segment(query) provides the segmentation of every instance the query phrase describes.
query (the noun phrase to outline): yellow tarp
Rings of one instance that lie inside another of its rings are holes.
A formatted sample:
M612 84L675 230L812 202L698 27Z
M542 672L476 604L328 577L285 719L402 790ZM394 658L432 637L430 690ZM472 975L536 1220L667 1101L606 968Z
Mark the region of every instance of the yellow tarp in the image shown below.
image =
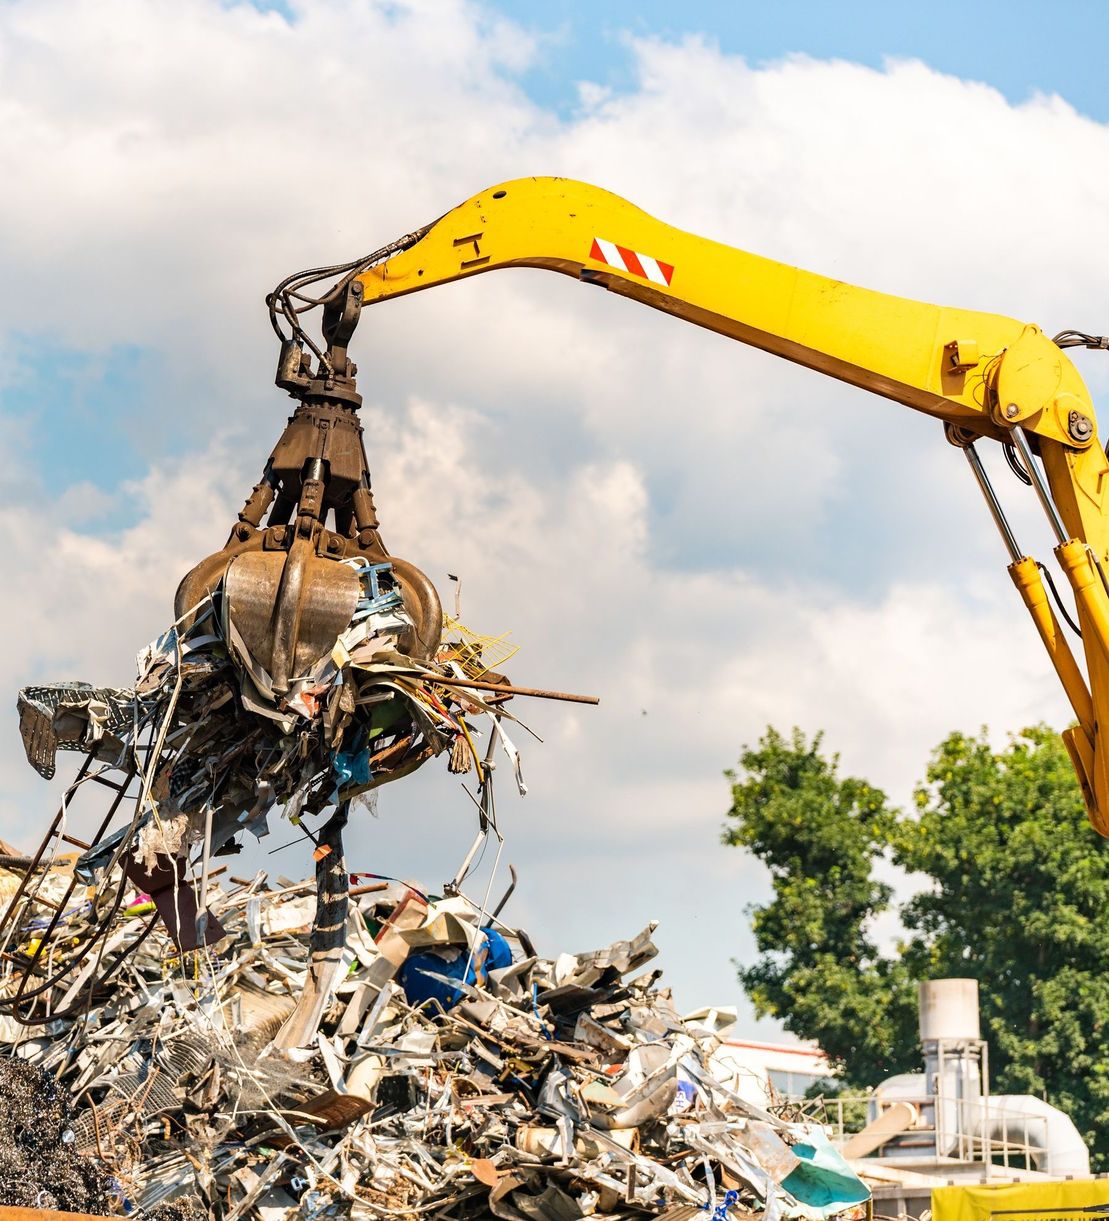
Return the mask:
M1109 1206L1109 1179L1087 1179L1074 1181L1013 1183L990 1185L949 1186L932 1189L933 1221L1087 1221L1094 1221L1098 1215L1085 1212L1092 1205Z

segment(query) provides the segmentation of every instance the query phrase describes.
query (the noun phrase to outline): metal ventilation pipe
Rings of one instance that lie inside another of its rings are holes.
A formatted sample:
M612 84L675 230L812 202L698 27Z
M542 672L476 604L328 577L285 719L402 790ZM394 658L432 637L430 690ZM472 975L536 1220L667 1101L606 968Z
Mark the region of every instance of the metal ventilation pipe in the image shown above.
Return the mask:
M1089 1175L1089 1153L1075 1125L1065 1113L1033 1096L989 1095L988 1046L981 1038L977 979L946 979L926 981L919 985L919 1028L925 1063L924 1074L901 1074L885 1081L874 1090L875 1103L898 1099L911 1100L919 1107L921 1126L934 1134L931 1155L981 1163L994 1142L1028 1150L1036 1170L1055 1177ZM882 1157L919 1157L925 1152L917 1138L911 1146L899 1147L901 1138L895 1137L885 1146ZM872 1104L871 1120L878 1115L877 1106Z
M919 986L919 1030L924 1055L926 1093L936 1101L929 1108L936 1133L937 1152L944 1155L962 1155L968 1131L973 1127L971 1117L980 1107L988 1054L985 1043L981 1039L977 980L964 978L923 981Z
M1032 1151L1032 1157L1036 1170L1054 1177L1088 1177L1090 1173L1089 1151L1079 1132L1069 1116L1041 1099L1028 1095L995 1095L990 1098L988 1112L979 1114L979 1135L983 1140L1008 1143L1015 1146L1027 1145Z
M977 978L949 978L924 981L919 984L919 1027L922 1044L942 1040L980 1040L979 994Z

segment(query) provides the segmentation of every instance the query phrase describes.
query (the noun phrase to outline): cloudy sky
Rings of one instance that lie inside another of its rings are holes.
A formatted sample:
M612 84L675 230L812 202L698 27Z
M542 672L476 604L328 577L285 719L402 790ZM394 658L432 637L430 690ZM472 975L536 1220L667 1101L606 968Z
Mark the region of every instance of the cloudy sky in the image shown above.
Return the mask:
M598 19L586 3L495 4L449 0L292 0L278 6L199 0L2 0L0 13L0 253L0 487L7 542L0 687L66 677L126 685L136 649L168 622L176 580L222 541L287 416L288 400L271 386L275 352L261 297L286 271L363 254L500 179L558 174L602 184L677 226L847 280L922 299L1003 312L1056 329L1106 330L1109 98L1100 85L1107 10L1082 2L1054 6L1059 26L1028 34L1031 4L931 5L927 25L896 6L863 4L834 25L819 4L684 5L612 3ZM447 587L447 571L463 575L463 618L481 632L513 631L515 681L600 694L600 709L534 704L518 708L545 744L524 741L529 797L501 794L506 853L522 879L510 913L547 952L593 948L659 919L664 966L681 1005L739 1004L744 1031L759 1032L729 963L752 953L744 906L767 895L759 866L717 842L729 796L722 773L769 724L823 731L845 766L906 800L932 748L947 731L1066 721L1062 699L1004 572L1004 555L962 461L934 421L560 277L518 270L403 299L366 315L356 341L368 442L386 543ZM474 832L469 803L436 761L389 790L351 836L351 866L439 883L452 875ZM30 845L57 795L26 766L11 711L0 733L0 836ZM1047 550L1030 494L997 471L1024 543ZM300 845L262 859L274 870L299 877L310 865ZM1095 395L1106 387L1109 363L1081 357ZM278 825L265 850L292 838Z

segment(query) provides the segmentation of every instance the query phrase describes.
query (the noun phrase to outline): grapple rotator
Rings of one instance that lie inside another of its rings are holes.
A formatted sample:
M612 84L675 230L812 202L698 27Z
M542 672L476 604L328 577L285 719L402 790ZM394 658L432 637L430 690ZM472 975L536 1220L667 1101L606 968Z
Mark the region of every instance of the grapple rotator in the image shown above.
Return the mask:
M359 415L362 400L355 386L356 367L346 352L361 310L362 284L356 281L342 284L324 307L322 330L326 344L314 373L301 339L283 339L276 383L299 401L222 549L201 561L183 578L175 598L175 615L187 626L190 612L222 583L227 616L253 656L270 677L274 694L279 696L320 657L327 654L350 621L360 594L359 578L347 559L389 565L414 626L401 651L423 662L434 657L442 630L442 609L437 592L426 575L409 562L389 554L381 539Z

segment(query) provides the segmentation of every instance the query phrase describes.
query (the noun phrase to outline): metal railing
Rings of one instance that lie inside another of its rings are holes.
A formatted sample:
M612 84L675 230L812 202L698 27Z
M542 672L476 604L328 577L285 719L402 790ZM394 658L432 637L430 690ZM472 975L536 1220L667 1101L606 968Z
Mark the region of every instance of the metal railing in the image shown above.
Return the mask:
M843 1145L891 1106L905 1102L917 1109L917 1124L892 1135L869 1156L884 1160L940 1160L950 1163L994 1165L1020 1170L1034 1170L1046 1147L1047 1119L1041 1116L991 1108L989 1097L954 1099L938 1095L897 1098L879 1098L871 1094L846 1094L808 1099L784 1099L771 1109L794 1120L820 1123L834 1142ZM1003 1113L1005 1134L998 1136L990 1130Z

